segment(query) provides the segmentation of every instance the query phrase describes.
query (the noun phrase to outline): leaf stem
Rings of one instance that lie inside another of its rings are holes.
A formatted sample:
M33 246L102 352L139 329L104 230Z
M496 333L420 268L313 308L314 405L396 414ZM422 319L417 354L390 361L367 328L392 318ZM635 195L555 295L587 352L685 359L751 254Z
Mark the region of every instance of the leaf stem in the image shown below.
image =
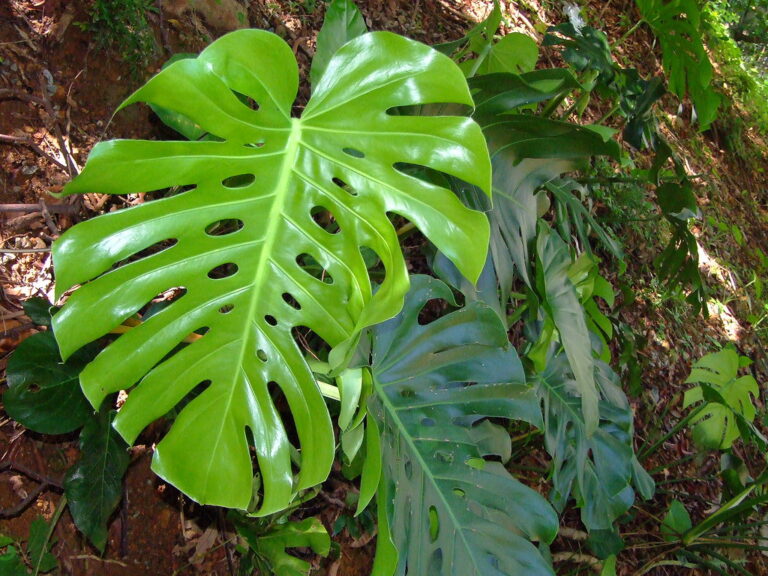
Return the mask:
M652 454L670 438L673 436L683 428L688 425L688 423L700 413L707 404L703 403L698 406L676 424L670 431L648 448L645 448L640 451L637 458L642 461Z

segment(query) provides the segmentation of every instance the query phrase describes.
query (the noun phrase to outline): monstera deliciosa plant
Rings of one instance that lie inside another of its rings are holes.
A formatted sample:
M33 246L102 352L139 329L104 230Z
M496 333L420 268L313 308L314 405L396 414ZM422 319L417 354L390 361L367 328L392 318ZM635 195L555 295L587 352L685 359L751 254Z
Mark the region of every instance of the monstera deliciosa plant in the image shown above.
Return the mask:
M422 44L386 32L362 35L334 54L299 119L290 117L298 86L298 68L290 47L272 32L245 29L220 38L196 58L180 60L163 70L123 103L145 102L185 117L205 134L195 141L109 141L96 146L82 174L67 186L63 194L88 193L133 194L176 188L181 192L79 224L61 237L54 246L58 297L74 289L52 322L64 359L85 345L116 330L158 296L172 290L183 295L109 344L81 373L79 382L95 408L112 392L131 390L113 425L130 444L148 424L184 403L170 430L157 447L152 466L159 475L201 503L245 509L252 503L255 480L248 443L255 447L263 493L256 513L267 514L287 508L297 492L326 480L334 455L334 436L328 409L292 331L306 326L332 348L331 365L343 368L363 328L389 319L399 312L410 282L391 215L406 217L470 279L477 279L485 260L489 233L486 215L465 207L453 192L410 174L404 167L414 165L451 175L490 192L490 162L481 129L472 119L456 116L397 115L397 108L444 101L471 106L472 99L460 69L447 57ZM374 292L363 252L369 250L379 258L386 273ZM274 399L278 391L286 399L296 436L295 447ZM318 214L335 221L335 230L323 226Z
M124 448L160 417L171 423L153 454L153 470L195 501L242 510L232 523L252 550L242 566L292 566L295 574L307 573L307 565L284 550L296 544L327 552L329 537L314 518L290 525L277 522L327 478L337 454L349 476L361 476L358 514L375 498L378 524L375 576L553 574L547 548L558 532L557 513L575 498L582 521L607 557L621 548L614 526L633 504L636 492L650 498L654 485L633 454L632 412L609 364L612 324L594 298L613 306L613 289L597 272L597 258L589 248L593 235L614 258L623 258L619 242L595 220L582 201L589 192L571 176L596 156L619 158L619 148L604 127L583 127L543 116L580 85L569 70L533 70L537 46L523 35L497 41L501 6L462 39L435 49L387 32L369 32L352 0L335 0L329 4L310 73L312 96L296 118L299 69L289 45L271 32L245 29L219 38L198 56L175 59L120 106L144 102L180 136L174 141L108 140L95 146L83 171L62 193L142 194L144 203L81 223L64 233L53 246L59 308L28 302L26 310L52 329L25 340L9 362L4 407L12 418L41 433L81 432L83 458L66 476L65 495L77 527L102 551L107 542L107 523L121 496L120 479L129 462ZM522 483L506 466L514 454L510 426L541 438L551 460L549 498ZM399 241L415 227L435 278L410 274Z

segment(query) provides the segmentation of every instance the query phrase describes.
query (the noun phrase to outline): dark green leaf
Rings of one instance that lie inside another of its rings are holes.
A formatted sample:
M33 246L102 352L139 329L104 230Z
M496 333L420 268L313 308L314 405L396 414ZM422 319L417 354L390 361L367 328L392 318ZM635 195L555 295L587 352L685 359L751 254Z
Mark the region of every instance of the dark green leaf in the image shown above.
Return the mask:
M590 532L587 540L587 544L594 554L601 559L606 559L612 556L616 555L624 549L625 545L624 541L616 528L609 530L594 530Z
M552 46L559 45L564 47L563 54L564 59L578 71L588 70L595 70L610 79L614 73L614 65L606 35L601 31L588 26L581 27L577 30L572 23L568 22L549 28L543 42L543 46Z
M423 326L418 323L419 312L428 301L437 298L453 302L452 294L444 283L420 275L412 279L412 289L399 316L373 329L372 367L375 393L368 406L378 423L382 434L383 476L379 490L380 542L383 552L377 552L377 563L394 562L387 538L390 532L400 557L395 573L450 575L552 574L549 567L529 539L550 543L557 531L557 520L553 510L539 495L513 478L498 461L508 457L510 440L503 428L484 419L490 417L522 420L539 426L541 415L532 389L526 385L523 369L515 351L508 346L506 333L496 312L477 302Z
M30 298L23 303L23 308L26 315L38 326L43 326L50 327L51 323L51 310L52 306L48 300L43 298Z
M520 107L545 101L571 91L580 85L570 71L563 69L542 69L522 74L491 74L474 77L468 81L474 97L476 109L474 116L481 121L491 118L495 115L509 113Z
M585 428L585 434L590 435L597 429L599 417L598 412L598 395L594 376L595 370L592 353L592 348L584 310L568 273L572 262L567 245L543 223L539 228L539 236L537 242L537 284L542 284L538 291L542 299L542 306L558 331L560 343L563 347L574 376L581 402L581 411Z
M31 430L45 434L59 434L71 432L81 427L93 411L80 388L79 375L84 366L93 359L97 350L93 345L77 352L64 363L61 359L58 345L52 332L48 331L32 335L21 343L7 364L7 380L9 388L2 397L5 409L12 418Z
M79 530L103 553L106 544L108 521L123 496L123 477L130 460L126 444L111 426L114 414L106 403L98 415L88 420L81 433L80 440L81 458L68 472L64 482L65 494L68 500L70 512Z
M31 523L29 530L29 538L27 544L27 552L29 561L33 568L33 574L50 572L58 566L58 562L56 558L50 551L53 542L50 541L51 526L40 516L36 516Z
M572 494L581 510L581 520L589 530L612 530L614 521L627 511L634 501L633 485L645 499L653 494L653 481L638 463L633 451L633 434L632 413L627 400L618 383L618 377L607 364L597 361L595 375L600 393L600 426L592 435L588 437L581 407L581 401L565 355L561 353L548 357L546 370L537 376L537 391L543 403L545 423L545 447L553 459L553 490L551 498L557 509L563 509Z

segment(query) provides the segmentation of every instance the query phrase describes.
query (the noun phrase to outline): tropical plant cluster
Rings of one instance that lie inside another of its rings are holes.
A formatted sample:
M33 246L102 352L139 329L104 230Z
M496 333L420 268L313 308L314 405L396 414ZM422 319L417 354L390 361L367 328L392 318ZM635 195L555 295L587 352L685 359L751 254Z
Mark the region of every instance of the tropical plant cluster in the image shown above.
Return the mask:
M96 145L83 172L62 193L146 194L146 203L79 223L54 243L57 304L30 300L26 310L45 330L25 340L9 363L5 410L24 426L48 435L80 431L82 458L66 475L65 500L80 530L102 552L129 459L126 450L158 418L169 423L151 464L156 474L198 503L226 507L241 538L241 573L308 574L309 565L285 550L302 546L327 555L331 540L318 520L289 521L291 511L317 494L336 460L360 483L357 514L375 513L378 536L373 574L553 575L550 545L558 534L560 514L574 504L606 575L613 573L623 544L617 527L638 499L651 499L656 485L635 451L632 410L615 367L624 334L612 312L617 292L599 270L603 259L625 268L621 238L595 214L595 198L609 193L602 182L629 177L652 189L668 240L654 263L660 280L698 311L705 311L706 293L690 223L700 217L691 181L656 125L655 106L667 92L691 103L702 131L715 120L720 102L699 30L699 11L694 2L637 0L642 20L660 40L665 78L648 78L617 63L605 33L576 18L549 30L542 44L560 49L567 67L540 69L537 41L520 33L498 35L503 16L500 7L457 42L430 47L387 32L369 32L352 0L334 0L329 4L310 73L311 97L299 116L291 115L300 77L292 49L267 30L240 30L215 41L199 55L177 58L121 104L146 103L179 137L170 141L112 140ZM725 453L737 442L766 443L754 423L757 382L739 372L749 361L728 348L701 360L691 373L685 422L700 447ZM728 520L733 530L754 528L753 510L765 500L764 475L756 479L733 473L726 506L696 526L678 501L662 521L671 554L684 554L687 562L732 567L704 542ZM509 470L527 439L539 436L548 455L547 495L535 490ZM403 255L402 242L419 245L427 263L415 275ZM599 124L581 123L586 109L597 102L606 112ZM27 573L10 541L3 561ZM654 158L649 168L639 169L632 158L642 149ZM52 570L45 546L36 543L34 557Z

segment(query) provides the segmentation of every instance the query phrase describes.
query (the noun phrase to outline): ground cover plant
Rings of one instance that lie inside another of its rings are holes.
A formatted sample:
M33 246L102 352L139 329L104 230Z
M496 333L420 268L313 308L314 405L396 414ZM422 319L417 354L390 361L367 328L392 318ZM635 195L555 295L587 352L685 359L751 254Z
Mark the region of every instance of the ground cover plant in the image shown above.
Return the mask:
M147 104L175 134L169 141L113 140L97 144L81 172L61 194L143 195L145 202L77 224L55 241L56 303L28 300L25 311L45 330L25 340L9 362L4 408L13 419L42 434L80 433L82 459L67 471L56 518L37 527L26 546L4 538L2 561L19 575L54 570L50 536L65 506L88 541L103 553L129 461L126 448L157 421L164 422L151 467L161 478L198 503L230 509L227 520L239 534L239 573L309 574L310 564L286 550L299 547L327 556L331 538L317 518L295 519L291 514L317 496L335 465L359 483L355 515L376 517L375 574L554 574L552 546L563 514L576 510L600 572L613 575L624 545L619 528L657 488L643 464L666 438L635 454L633 412L615 369L615 289L598 268L603 259L626 268L621 238L594 211L593 199L601 195L599 166L631 167L635 149L649 150L652 166L623 176L651 188L669 239L654 261L668 294L683 294L695 310L707 310L693 224L700 216L691 181L655 122L654 108L664 92L662 81L619 66L601 32L576 21L550 29L544 45L562 47L566 68L536 69L539 47L528 35L497 35L503 16L499 5L461 40L433 48L389 32L369 32L352 1L336 0L329 5L310 72L311 92L306 105L293 112L300 76L291 47L271 31L242 30L222 36L199 54L174 59L120 106ZM690 412L669 435L688 425L697 445L732 457L721 509L696 524L676 499L659 523L661 552L639 571L677 564L746 572L720 549L763 546L752 538L762 524L765 475L744 475L733 445L766 452L753 401L759 394L756 381L738 373L750 363L728 348L697 363L682 407ZM520 440L540 437L548 461L537 482L515 472L513 455ZM702 85L675 83L677 96L689 94L710 123L715 112L706 77ZM591 100L608 99L607 124L578 124ZM403 253L403 239L415 241L425 257L418 274ZM642 16L654 31L665 23L646 2ZM613 137L619 131L633 148L622 149Z

